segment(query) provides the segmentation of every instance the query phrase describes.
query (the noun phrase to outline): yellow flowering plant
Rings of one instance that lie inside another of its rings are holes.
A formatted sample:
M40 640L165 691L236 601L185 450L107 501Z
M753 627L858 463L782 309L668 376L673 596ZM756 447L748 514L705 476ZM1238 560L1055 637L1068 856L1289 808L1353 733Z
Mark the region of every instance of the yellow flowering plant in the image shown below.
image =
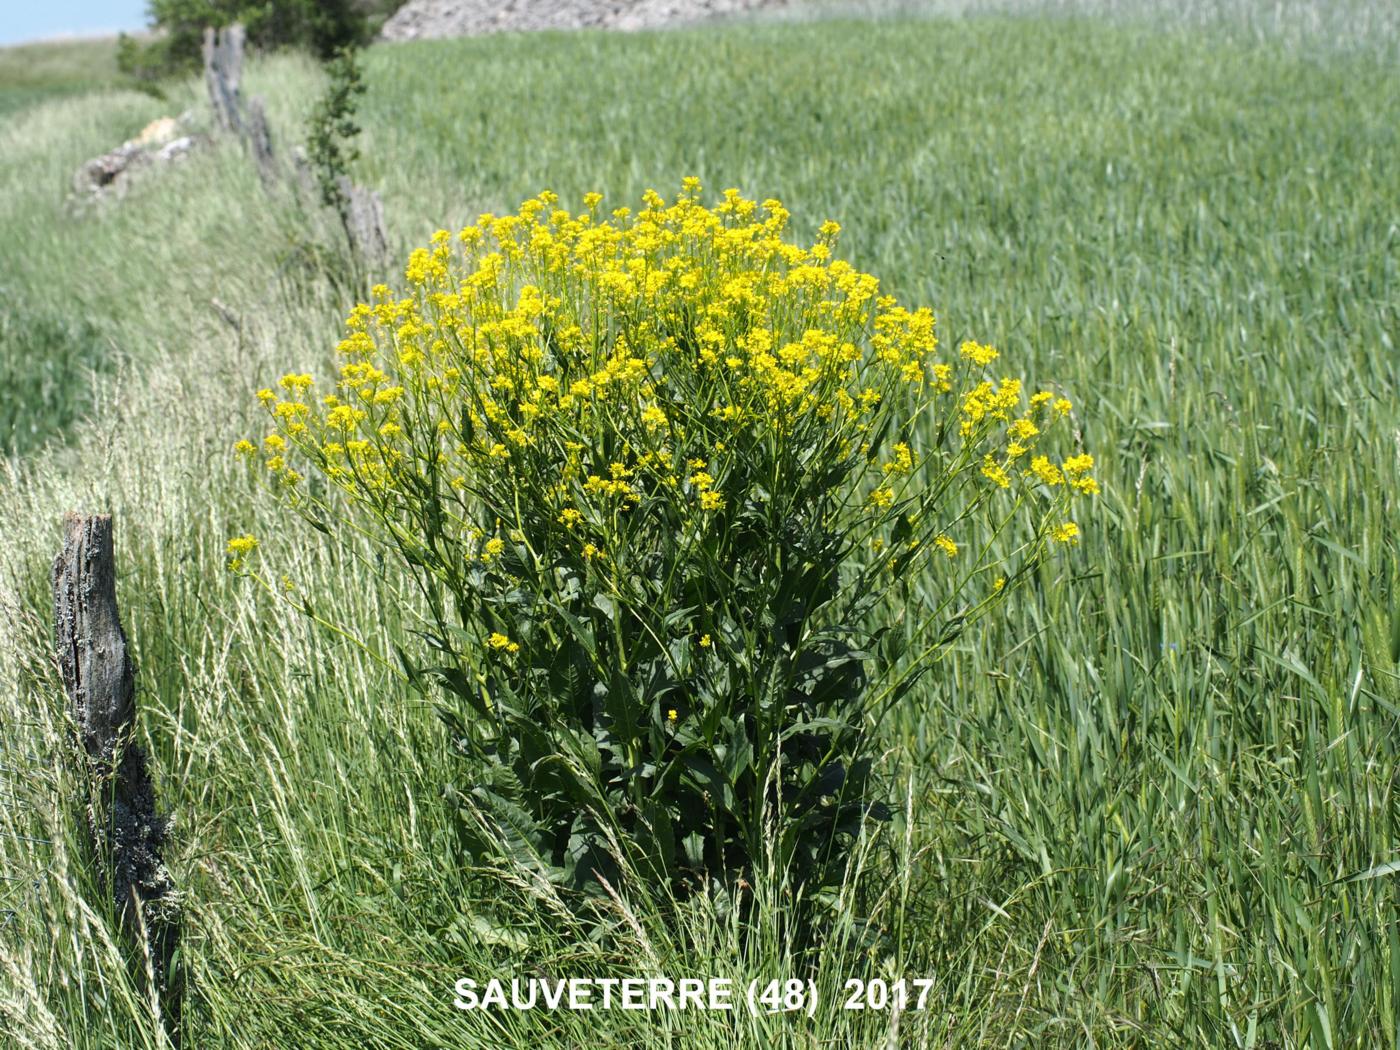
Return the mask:
M401 294L381 286L350 314L335 387L318 398L311 375L290 374L261 395L272 424L262 440L239 443L298 511L332 533L338 521L380 540L423 586L431 659L405 657L413 681L441 691L457 746L472 759L456 797L469 849L483 859L507 853L583 890L624 864L680 893L712 880L733 888L762 861L811 894L843 876L848 844L883 809L865 743L871 730L931 661L949 628L987 612L1059 541L1077 541L1067 504L1095 490L1090 456L1056 457L1047 437L1069 402L989 372L998 351L972 342L943 354L930 310L904 308L834 252L839 228L829 221L807 247L786 240L787 211L774 199L758 204L731 190L708 207L691 179L671 203L648 191L639 209L603 212L598 193L570 212L546 191L509 216L485 215L454 237L444 230L410 257ZM916 609L904 582L931 579L938 600ZM229 546L240 565L252 548L247 536Z

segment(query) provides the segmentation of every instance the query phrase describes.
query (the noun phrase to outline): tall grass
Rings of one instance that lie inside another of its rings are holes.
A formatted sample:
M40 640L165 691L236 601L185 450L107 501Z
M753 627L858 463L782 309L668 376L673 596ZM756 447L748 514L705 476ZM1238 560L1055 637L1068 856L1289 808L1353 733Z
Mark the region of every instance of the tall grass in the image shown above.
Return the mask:
M48 103L0 127L0 276L7 314L95 326L116 370L91 382L86 422L10 466L0 499L7 660L0 682L8 805L0 809L4 909L0 1027L20 1047L162 1046L77 851L54 676L48 665L44 570L70 503L116 510L123 605L140 664L144 730L177 824L175 873L187 896L188 1045L221 1047L706 1046L1171 1046L1394 1047L1400 1039L1400 927L1396 926L1397 740L1400 696L1388 641L1395 598L1399 407L1396 399L1400 86L1383 48L1338 49L1189 23L999 16L945 20L821 22L629 36L551 35L391 46L368 53L361 181L381 187L400 244L548 187L568 197L599 187L619 201L687 175L784 199L800 223L839 218L845 252L903 297L939 308L947 344L974 334L1063 382L1106 487L1079 551L1043 576L1003 623L960 639L888 735L886 770L902 814L865 860L889 938L872 958L838 935L817 968L826 1000L815 1021L719 1014L460 1014L450 1008L453 978L502 974L776 975L789 965L771 938L747 955L727 920L696 901L677 934L627 887L614 931L593 940L552 911L547 889L460 866L438 789L457 776L433 715L366 658L221 573L223 539L248 529L266 536L266 560L386 646L403 636L401 580L363 577L304 532L280 527L224 451L251 426L254 388L281 371L324 368L343 303L304 262L290 205L268 200L235 148L212 149L100 215L61 216L62 173L161 110L135 94ZM838 1009L843 979L875 972L937 977L931 1011L899 1017ZM284 140L295 135L317 75L285 57L253 68ZM26 353L11 339L0 350L12 370Z
M119 81L116 59L117 42L115 37L57 40L0 48L0 118L10 117L44 100L111 88Z
M1160 31L1206 33L1215 41L1230 44L1262 44L1295 52L1335 54L1363 52L1388 54L1393 60L1400 42L1400 8L1380 0L1140 0L802 0L761 10L749 17L769 21L801 21L815 18L852 17L884 19L933 18L943 19L1000 15L1032 16L1037 18L1106 19L1120 24L1137 23Z

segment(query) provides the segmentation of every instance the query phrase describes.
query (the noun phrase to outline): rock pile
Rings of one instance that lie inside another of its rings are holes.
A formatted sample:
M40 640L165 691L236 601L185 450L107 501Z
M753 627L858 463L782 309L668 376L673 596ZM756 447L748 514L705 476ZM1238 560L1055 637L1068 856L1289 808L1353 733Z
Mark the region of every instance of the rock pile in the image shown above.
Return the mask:
M112 150L81 165L73 177L73 196L81 201L95 200L113 193L120 195L124 193L135 175L143 170L178 160L195 148L197 140L193 135L181 134L183 124L191 119L188 113L181 118L163 117L151 122L140 134Z
M688 24L760 9L784 6L788 0L410 0L383 25L382 38L391 41L477 35L507 31L566 30L587 28L633 30Z

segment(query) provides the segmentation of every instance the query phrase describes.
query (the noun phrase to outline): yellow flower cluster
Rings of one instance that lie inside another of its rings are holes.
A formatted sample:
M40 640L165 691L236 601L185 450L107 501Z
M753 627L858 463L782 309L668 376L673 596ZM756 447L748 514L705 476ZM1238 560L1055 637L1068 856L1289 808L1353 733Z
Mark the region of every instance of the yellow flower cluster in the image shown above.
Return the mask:
M229 559L229 568L236 572L242 569L248 556L258 545L258 540L250 534L246 534L228 539L226 550Z
M1094 463L1092 456L1086 453L1066 458L1058 467L1046 456L1037 456L1032 459L1030 467L1025 473L1029 476L1033 476L1047 486L1053 487L1066 484L1075 492L1086 495L1093 495L1100 492L1098 482L1088 473L1093 469Z
M973 342L941 360L933 313L901 306L871 277L833 255L840 226L827 221L809 246L787 240L788 211L776 199L759 203L727 189L713 206L701 203L699 182L688 178L672 203L649 190L638 210L601 211L601 195L586 194L582 211L565 210L550 191L524 202L513 216L486 214L454 235L441 230L407 261L402 296L381 284L348 315L335 387L318 398L312 376L293 372L258 394L272 422L269 434L237 445L240 453L264 466L294 500L316 500L301 483L308 466L381 521L400 542L405 521L431 521L446 549L501 572L503 529L518 531L533 555L575 558L586 571L600 571L610 552L625 552L628 515L660 513L682 534L715 528L725 515L774 497L755 482L755 463L796 472L813 452L844 462L860 513L873 520L899 514L947 463L920 437L946 428L911 424L925 413L952 422L962 453L992 495L1026 480L1067 493L1094 494L1091 456L1054 462L1032 453L1046 428L1071 408L1046 390L1025 398L1020 380L984 376L999 351ZM951 557L959 544L936 529L922 537ZM511 651L504 635L491 635L487 649Z

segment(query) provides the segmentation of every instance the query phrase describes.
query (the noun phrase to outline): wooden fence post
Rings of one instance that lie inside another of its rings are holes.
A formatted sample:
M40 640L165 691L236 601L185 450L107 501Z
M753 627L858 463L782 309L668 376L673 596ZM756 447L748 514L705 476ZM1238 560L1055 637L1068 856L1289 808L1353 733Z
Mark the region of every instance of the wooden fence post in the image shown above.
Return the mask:
M243 56L246 33L242 25L234 24L225 29L205 28L203 42L203 57L206 86L219 124L226 131L241 133L243 129L240 90Z
M278 172L273 149L270 129L266 115L264 102L261 96L254 96L249 101L247 116L246 137L264 187L270 190L275 184Z
M337 186L340 192L339 212L348 243L361 271L372 275L386 265L389 248L381 198L377 192L357 185L344 175L337 177Z
M203 42L204 77L211 104L218 124L224 131L236 134L251 152L264 186L270 190L277 180L277 169L270 130L262 97L253 96L245 106L241 92L241 77L247 33L242 25L236 23L223 29L205 28Z
M158 814L144 750L134 741L135 697L133 668L116 601L112 516L68 514L64 520L64 544L52 568L57 652L62 678L84 753L92 800L88 815L99 879L111 895L125 928L145 946L165 1014L167 1032L178 1046L181 988L170 967L179 936L179 918L172 881L161 857L169 823Z

